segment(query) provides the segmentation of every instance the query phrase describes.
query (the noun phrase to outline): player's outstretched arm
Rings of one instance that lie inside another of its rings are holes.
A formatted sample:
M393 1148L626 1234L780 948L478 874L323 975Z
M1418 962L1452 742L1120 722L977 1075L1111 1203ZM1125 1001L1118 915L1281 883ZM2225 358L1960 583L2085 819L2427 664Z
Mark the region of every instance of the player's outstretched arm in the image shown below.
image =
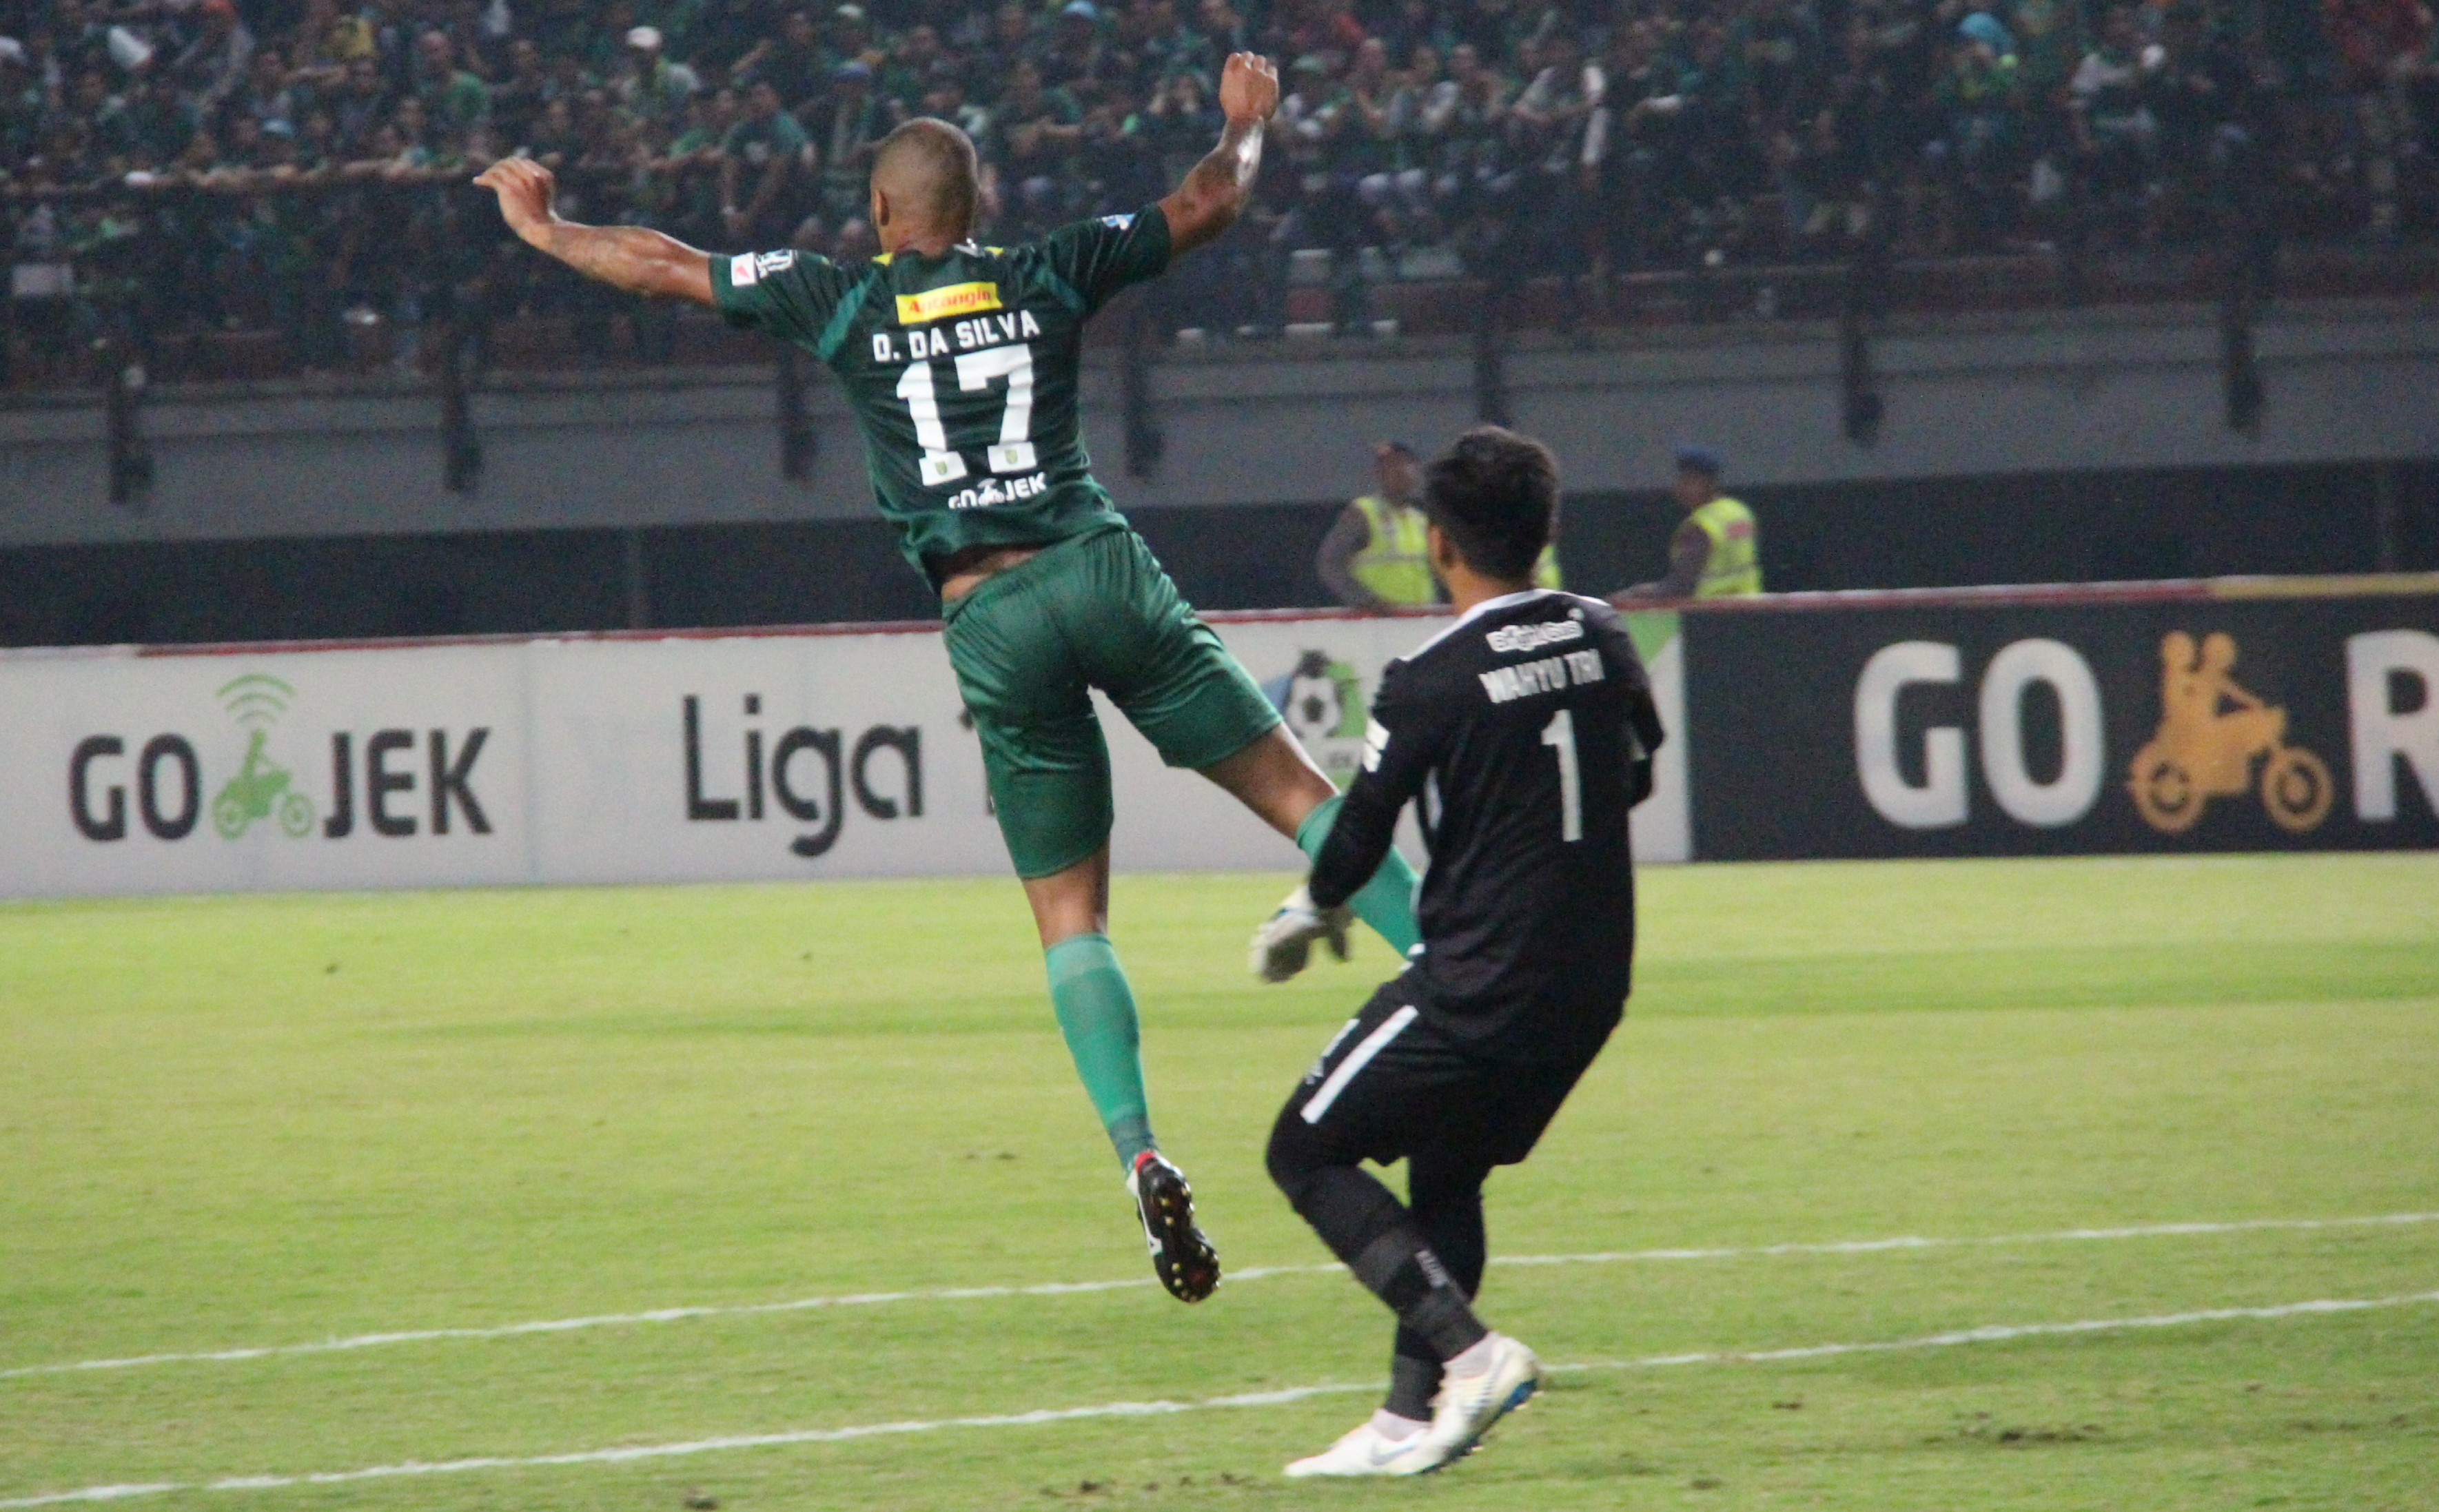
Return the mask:
M1278 104L1279 85L1276 71L1269 60L1249 52L1231 55L1224 67L1219 97L1227 120L1219 143L1160 204L1168 223L1172 256L1182 255L1213 240L1232 225L1249 199L1258 169L1265 126Z
M688 299L708 306L714 303L708 255L650 228L632 226L588 226L561 219L553 208L555 180L550 170L528 158L511 157L495 163L473 181L478 186L495 190L506 223L525 242L585 275L633 294Z

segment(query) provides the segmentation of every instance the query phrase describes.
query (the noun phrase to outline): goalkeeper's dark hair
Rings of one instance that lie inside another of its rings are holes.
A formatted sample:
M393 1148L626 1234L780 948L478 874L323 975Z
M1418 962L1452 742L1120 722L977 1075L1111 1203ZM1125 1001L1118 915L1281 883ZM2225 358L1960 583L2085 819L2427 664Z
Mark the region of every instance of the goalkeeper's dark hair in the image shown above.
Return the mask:
M1557 526L1559 471L1553 454L1540 441L1498 426L1480 426L1467 432L1425 469L1423 508L1473 570L1489 578L1510 580L1528 578Z

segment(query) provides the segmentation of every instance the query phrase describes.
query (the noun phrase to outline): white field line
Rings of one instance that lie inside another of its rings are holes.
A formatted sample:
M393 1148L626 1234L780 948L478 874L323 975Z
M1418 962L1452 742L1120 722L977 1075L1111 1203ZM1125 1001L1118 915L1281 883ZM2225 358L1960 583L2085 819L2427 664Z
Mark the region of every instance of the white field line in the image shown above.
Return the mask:
M194 1482L120 1483L0 1501L0 1512L78 1503L108 1502L183 1491L254 1491L473 1471L629 1463L740 1450L836 1442L952 1430L1024 1427L1093 1419L1166 1415L1217 1409L1284 1405L1322 1396L1379 1391L1379 1382L1329 1383L1184 1401L1119 1402L1009 1414L767 1432L529 1456L482 1456L437 1462L409 1461L351 1470L232 1477ZM1765 1363L1861 1354L1932 1349L2034 1338L2324 1315L2439 1303L2439 1291L2364 1299L2324 1299L2265 1307L2228 1307L2125 1318L1980 1326L1899 1340L1828 1343L1758 1350L1724 1350L1545 1365L1553 1373L1658 1369L1706 1364Z
M682 1306L650 1310L485 1325L368 1333L303 1343L160 1354L0 1368L0 1379L80 1372L119 1370L177 1363L239 1361L442 1341L487 1340L720 1317L739 1317L904 1303L1053 1296L1141 1289L1157 1284L1150 1276L1123 1279L836 1294L756 1304ZM2170 1223L1969 1237L1902 1236L1863 1240L1789 1242L1744 1248L1681 1248L1541 1255L1492 1255L1491 1265L1541 1266L1706 1261L1809 1255L1857 1255L1896 1252L2240 1234L2271 1231L2317 1231L2439 1223L2439 1212L2333 1218ZM1344 1268L1334 1263L1246 1268L1229 1272L1226 1280L1238 1283L1278 1276L1337 1272Z

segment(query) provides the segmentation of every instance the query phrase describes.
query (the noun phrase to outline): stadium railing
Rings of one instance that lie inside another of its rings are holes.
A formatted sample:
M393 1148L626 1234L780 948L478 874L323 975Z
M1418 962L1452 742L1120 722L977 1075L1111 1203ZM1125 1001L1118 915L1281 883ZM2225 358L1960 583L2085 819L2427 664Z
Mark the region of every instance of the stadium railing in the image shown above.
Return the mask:
M154 382L249 382L321 374L335 381L395 382L436 374L445 351L465 348L474 370L761 364L773 360L767 345L731 331L703 311L669 311L589 287L522 251L460 170L365 169L363 165L331 174L281 178L244 174L69 187L9 186L0 202L21 223L0 342L0 390L90 390L136 359ZM2223 300L2239 282L2251 306L2270 295L2390 296L2439 293L2439 243L2353 240L2240 248L2222 237L2102 253L2073 234L2020 250L1967 256L1909 256L1867 245L1828 260L1771 260L1785 250L1761 247L1735 260L1690 257L1682 265L1614 268L1577 276L1468 271L1454 256L1392 258L1363 248L1362 279L1334 278L1327 250L1269 247L1230 266L1268 288L1234 302L1252 321L1215 325L1214 335L1362 333L1504 339L1515 332L1810 320ZM1148 323L1109 322L1099 340L1165 342L1205 316L1171 296ZM38 239L21 226L38 209L59 223Z

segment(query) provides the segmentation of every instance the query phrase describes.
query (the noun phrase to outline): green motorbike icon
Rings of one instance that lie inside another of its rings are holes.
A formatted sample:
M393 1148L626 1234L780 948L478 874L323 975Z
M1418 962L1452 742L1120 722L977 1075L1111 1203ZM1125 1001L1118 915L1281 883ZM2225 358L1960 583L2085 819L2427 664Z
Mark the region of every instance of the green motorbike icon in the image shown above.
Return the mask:
M292 774L271 763L264 756L265 732L254 730L241 771L223 788L212 803L213 825L225 839L237 840L258 820L276 819L280 829L291 838L303 838L311 828L314 818L312 804L303 793L291 790Z

